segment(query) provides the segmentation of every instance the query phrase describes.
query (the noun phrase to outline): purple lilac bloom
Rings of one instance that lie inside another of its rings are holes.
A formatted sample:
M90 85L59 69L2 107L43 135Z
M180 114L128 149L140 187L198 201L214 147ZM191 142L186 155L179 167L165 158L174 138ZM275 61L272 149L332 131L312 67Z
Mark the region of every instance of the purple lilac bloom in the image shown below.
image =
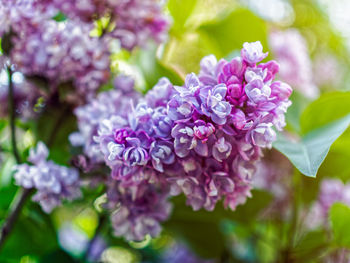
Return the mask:
M142 241L147 235L154 237L159 236L161 229L160 223L168 218L170 214L172 206L167 200L168 196L168 192L166 188L158 189L155 185L143 184L135 185L128 187L123 186L118 182L113 182L107 194L109 202L108 204L109 208L113 211L111 215L111 221L114 228L114 234L117 236L123 236L128 240Z
M255 64L267 57L268 53L263 53L263 48L259 40L258 42L249 43L245 42L243 45L243 49L241 51L241 56L243 60L249 64Z
M38 76L43 77L50 81L51 86L56 87L62 83L72 82L79 94L88 98L94 95L95 91L104 83L109 79L109 52L107 47L107 43L97 38L89 37L91 26L71 21L62 24L52 20L47 20L38 25L34 28L26 28L13 37L13 47L11 51L11 60L22 73L28 76Z
M281 68L279 73L282 80L287 82L304 95L310 98L318 97L319 91L313 80L312 63L309 55L306 41L296 29L289 29L285 31L278 31L270 33L269 41L272 51L278 61L279 61Z
M338 179L323 179L320 188L319 192L318 199L313 205L307 215L306 221L306 225L311 228L314 228L323 225L327 224L328 220L329 210L333 204L337 202L341 202L349 206L350 206L350 183L345 184Z
M273 80L279 68L277 62L258 63L266 57L258 43L246 44L241 57L235 58L231 61L221 60L218 63L214 56L203 58L199 75L192 73L187 76L183 86L173 86L166 80L162 79L144 99L140 99L127 116L113 114L100 122L98 134L95 138L107 164L112 170L111 176L120 187L153 187L160 184L170 186L170 195L184 194L189 205L195 210L203 208L210 211L214 209L218 200L223 200L224 206L233 210L251 196L252 181L256 168L256 163L262 155L262 149L270 147L276 136L275 129L281 130L285 124L284 114L291 103L289 100L292 90L287 84ZM123 217L116 220L115 224L127 224L123 221L129 215L125 209L120 212ZM131 230L129 228L119 235L129 236Z
M111 36L119 39L122 47L126 49L131 50L138 46L143 47L147 44L149 39L151 39L158 43L166 40L169 26L169 20L162 12L162 6L158 0L120 0L118 1L113 1L114 3L112 14L115 18L116 26L111 33Z
M9 33L11 29L16 33L21 32L28 29L28 27L33 27L37 26L44 21L53 17L56 13L55 9L48 5L44 5L37 0L0 0L0 37L2 37L5 33Z
M110 32L107 32L107 36L119 39L122 47L126 49L131 50L138 46L144 46L150 38L151 39L157 42L161 42L165 40L167 35L167 31L169 27L169 21L162 11L162 6L158 0L115 0L113 1L107 0L38 0L60 10L70 18L74 20L80 20L86 22L91 22L94 20L104 17L109 17L110 23L115 25Z
M313 74L314 82L319 86L326 86L326 85L334 87L338 87L342 82L344 75L344 68L342 64L338 61L335 55L329 53L321 52L315 56L313 63Z
M61 204L62 200L68 200L70 201L80 197L81 193L79 188L80 184L79 179L79 172L75 169L58 165L51 161L47 161L47 159L49 152L44 143L39 142L36 149L31 149L28 160L34 165L23 164L17 165L14 177L16 181L16 184L28 189L33 188L37 190L35 195L33 197L33 201L38 202L46 213L50 213L53 209Z
M94 140L94 136L96 136L99 125L101 121L117 114L124 118L127 118L127 113L131 110L133 102L135 102L140 96L140 94L134 90L134 82L132 78L125 75L120 75L115 78L113 90L102 92L94 99L87 104L76 108L74 112L77 117L79 131L70 135L70 141L75 146L83 146L85 155L90 158L93 163L103 162L103 157L97 144Z

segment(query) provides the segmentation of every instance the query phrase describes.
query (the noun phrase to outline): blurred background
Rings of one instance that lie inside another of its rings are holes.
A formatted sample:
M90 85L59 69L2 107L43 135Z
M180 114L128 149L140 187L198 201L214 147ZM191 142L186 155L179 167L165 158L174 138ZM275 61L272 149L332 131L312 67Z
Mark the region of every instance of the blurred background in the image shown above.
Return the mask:
M145 92L155 84L161 76L167 76L175 84L181 84L186 74L198 71L201 58L212 53L218 58L230 59L238 55L244 42L260 41L269 53L269 59L276 59L281 67L279 78L290 84L295 91L292 96L293 105L288 112L286 129L297 134L300 130L299 119L305 107L325 93L350 90L349 58L350 44L350 1L344 0L168 0L165 6L167 12L172 18L172 25L167 42L159 47L150 47L146 50L137 50L131 53L116 48L112 56L112 70L117 73L122 72L135 77L137 88ZM157 262L182 263L211 262L275 262L279 260L277 249L286 237L281 226L289 215L292 204L291 176L293 169L289 161L276 152L267 153L260 170L262 180L257 180L253 198L234 212L225 211L219 205L214 212L193 212L180 197L174 200L176 207L170 220L166 222L161 237L154 239L149 238L139 243L129 242L103 234L112 231L104 228L89 260L93 260L101 255L102 262L117 263ZM95 192L85 192L86 202L77 202L57 209L50 215L45 215L35 203L26 207L22 217L0 256L0 262L36 263L41 262L76 262L84 251L98 224L97 212L100 201ZM335 176L345 181L349 178L350 169L347 164L350 157L350 151L343 149L350 146L348 131L335 144L319 172L317 179L302 178L305 189L310 190L301 196L306 203L316 198L322 178ZM9 154L1 153L0 216L4 216L9 203L15 192L15 187L10 182L14 160ZM323 243L317 243L325 237L323 231L316 231L304 238L294 252L294 262L311 262L322 253ZM29 130L22 134L19 148L26 150L35 143ZM277 159L278 167L271 169L265 160ZM7 76L4 71L0 76L0 82L7 83ZM9 144L6 136L1 136L1 146ZM22 75L15 75L14 82L21 83ZM0 121L0 131L6 125ZM71 131L66 131L63 138ZM53 155L61 153L53 151Z

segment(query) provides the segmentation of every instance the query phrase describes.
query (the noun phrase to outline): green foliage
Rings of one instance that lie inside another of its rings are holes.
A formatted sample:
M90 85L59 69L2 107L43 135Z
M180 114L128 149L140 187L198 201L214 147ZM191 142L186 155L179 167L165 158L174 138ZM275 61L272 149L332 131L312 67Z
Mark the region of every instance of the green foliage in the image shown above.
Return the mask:
M201 26L199 30L205 32L210 38L219 48L221 57L226 56L234 50L238 50L242 48L244 42L249 42L260 41L263 46L267 47L267 42L266 25L263 20L259 18L250 11L245 9L239 9L234 11L226 17L220 17L217 21L213 21L205 25Z
M44 221L40 214L35 214L33 211L29 212L29 211L23 214L16 224L14 229L1 251L0 256L0 262L4 262L6 260L13 260L19 262L20 258L26 255L32 255L41 256L45 254L49 251L57 247L56 237L55 232L50 231L49 223Z
M293 251L294 256L297 262L303 263L307 263L317 258L318 257L327 250L329 246L329 242L327 238L326 232L323 230L317 230L306 233L297 244Z
M189 17L193 11L197 3L197 0L169 0L167 5L173 20L172 30L174 30L176 34L181 34L181 32L184 28L186 26L186 22Z
M171 82L175 85L182 85L183 80L182 79L177 72L166 65L161 61L157 57L155 48L143 51L140 51L134 59L134 64L138 65L141 71L145 81L146 87L145 91L150 89L157 83L160 78L165 76L168 77Z
M300 93L294 90L291 96L292 105L289 107L285 117L286 117L287 126L286 128L287 130L291 130L299 134L301 132L301 128L300 119L305 109L308 105L310 101L306 98Z
M306 108L302 114L300 119L300 123L302 134L305 134L311 131L327 124L331 122L341 118L350 113L350 92L341 92L337 92L325 93L318 99L313 102Z
M274 144L274 147L286 156L295 166L300 172L307 176L315 177L320 166L326 157L332 144L348 127L350 123L350 115L347 115L346 117L311 131L305 135L298 141L296 142L281 134L279 135L277 140Z
M76 119L71 112L68 105L64 105L60 107L51 107L47 109L33 125L33 130L36 137L38 141L42 141L46 143L50 148L50 154L49 158L58 163L61 164L67 165L70 158L70 145L68 139L69 134L76 131Z
M62 22L66 20L67 19L65 15L61 12L59 12L53 17L53 21L54 20L58 22Z
M56 250L42 257L39 263L63 263L61 262L68 263L76 263L80 262L78 261L73 258L68 254L65 252L61 250Z
M237 207L237 209L233 212L228 209L227 210L218 204L213 212L202 210L194 212L192 208L184 205L185 200L181 197L175 198L172 200L175 206L174 211L169 221L164 224L165 229L176 236L184 239L189 246L197 253L202 256L208 258L213 258L225 252L225 242L224 233L220 230L220 225L223 221L228 219L239 223L245 225L252 227L254 222L259 214L271 201L271 195L262 191L254 190L252 193L252 198L248 199L246 203Z
M350 248L350 230L349 226L350 218L350 209L347 205L340 203L336 203L331 207L330 212L330 220L332 231L334 236L334 240L335 244L339 246L344 247Z

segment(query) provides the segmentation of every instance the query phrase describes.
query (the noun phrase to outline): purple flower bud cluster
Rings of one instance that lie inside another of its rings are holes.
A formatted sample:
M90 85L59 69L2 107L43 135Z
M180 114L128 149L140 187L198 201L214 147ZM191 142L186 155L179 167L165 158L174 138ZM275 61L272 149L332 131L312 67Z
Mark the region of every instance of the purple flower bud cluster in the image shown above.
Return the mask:
M0 0L0 36L10 43L8 53L9 62L15 65L17 70L30 77L38 77L46 79L51 89L55 91L59 88L68 86L72 83L76 90L66 92L75 102L86 99L90 100L101 85L107 82L110 76L110 58L109 45L113 39L119 39L122 47L130 50L137 46L145 46L149 39L153 39L158 42L165 40L169 23L166 17L162 12L162 7L157 0L127 0L107 1L85 0L74 1L70 0ZM102 37L92 37L90 33L94 27L94 21L107 16L110 18L110 26ZM56 21L52 18L60 11L67 15L68 20L61 22Z
M313 205L307 216L306 221L306 225L312 228L317 227L321 225L327 224L328 218L329 210L334 203L339 202L343 203L350 206L350 183L345 184L338 179L323 179L320 188L319 192L318 199Z
M318 97L319 91L313 80L312 63L309 54L306 41L296 29L289 29L285 31L276 31L271 33L269 39L270 46L274 55L281 65L280 75L282 79L290 84L302 94L310 98Z
M195 210L202 209L213 210L218 200L223 200L225 206L233 210L250 196L255 163L261 157L263 148L270 147L276 136L274 129L281 130L285 124L284 114L291 103L289 99L292 89L285 83L273 80L279 68L277 62L258 63L268 55L263 53L260 42L245 43L240 56L231 61L221 60L218 63L214 56L205 57L201 63L201 70L198 76L194 73L187 75L184 86L173 86L165 77L141 100L134 107L127 117L115 114L100 122L98 133L95 139L99 144L106 163L112 170L111 176L118 182L118 186L125 187L124 191L130 187L154 187L154 185L169 185L171 195L183 193L187 198L187 203ZM120 221L116 220L115 224L116 230ZM119 235L126 235L130 232L124 232Z
M27 29L29 27L33 27L33 29L44 21L51 18L55 15L56 11L53 7L48 5L44 5L38 0L0 0L0 38L6 33L8 33L12 30L17 33Z
M158 43L162 42L166 40L169 26L169 20L162 12L162 6L160 5L160 1L154 0L123 0L121 1L113 1L116 2L113 11L112 16L115 17L116 26L111 35L120 40L121 46L126 49L131 50L137 46L143 47L147 43L149 39L152 39Z
M134 185L127 187L123 186L120 182L114 181L109 188L107 194L109 201L109 208L113 209L111 220L114 227L114 234L117 236L123 236L128 240L141 241L148 235L155 237L159 235L161 230L160 223L168 218L172 208L171 204L167 201L168 191L164 188L159 188L154 185L142 184Z
M39 76L47 78L52 86L56 87L61 83L72 82L76 88L78 93L87 96L91 96L100 86L108 80L109 76L109 54L107 44L99 39L95 38L89 36L90 26L78 22L70 21L66 23L60 23L48 20L44 21L33 30L30 28L21 32L13 37L13 43L15 43L11 52L11 56L12 62L16 65L18 70L28 76Z
M114 81L114 89L109 91L99 93L97 97L93 99L87 104L76 108L74 112L78 120L78 125L79 131L70 135L70 140L73 146L84 146L84 154L94 163L104 162L100 152L98 144L94 140L94 136L96 136L99 125L100 122L114 115L120 115L120 118L127 118L127 113L131 111L132 103L136 101L139 98L140 94L134 90L134 82L132 78L124 75L118 75Z
M44 143L39 142L35 150L31 149L28 160L34 165L23 164L17 165L14 177L16 181L16 184L28 189L33 188L37 190L36 194L33 197L33 201L38 202L46 213L50 213L54 208L60 205L63 199L68 200L72 200L80 197L81 193L79 187L80 186L79 179L79 174L77 170L72 168L66 168L68 167L58 165L51 161L46 161L49 154L48 150Z
M162 14L162 7L159 1L155 0L114 0L116 1L104 0L42 0L42 2L46 2L52 5L73 19L78 19L87 22L106 16L110 17L110 24L116 24L109 35L120 40L121 46L126 49L131 50L137 46L144 46L146 42L150 39L160 42L164 41L166 37L169 24L167 17Z

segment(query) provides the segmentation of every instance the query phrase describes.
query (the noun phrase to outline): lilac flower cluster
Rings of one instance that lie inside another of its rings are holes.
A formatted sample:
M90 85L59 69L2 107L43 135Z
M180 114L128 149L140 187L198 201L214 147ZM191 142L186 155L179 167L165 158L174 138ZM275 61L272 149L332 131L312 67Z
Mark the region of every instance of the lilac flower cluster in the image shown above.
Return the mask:
M338 179L324 179L321 183L318 199L313 205L307 216L306 221L306 225L312 228L318 227L318 226L327 224L328 218L329 210L333 204L337 202L341 202L349 206L350 206L350 183L345 184Z
M321 52L314 57L313 70L313 74L314 82L320 87L328 85L328 86L337 87L341 84L344 76L344 67L337 59L334 55L327 53Z
M79 179L79 172L73 168L66 168L68 167L58 165L51 161L46 161L49 153L47 148L44 143L39 142L36 149L31 149L28 160L34 165L23 164L17 165L14 177L16 181L16 184L28 189L35 188L37 191L33 197L33 201L38 202L44 211L48 213L52 211L56 207L60 205L62 200L72 200L80 197L81 193L79 187L80 186Z
M162 13L162 6L155 0L127 0L107 1L85 0L74 1L68 0L64 1L50 0L0 0L0 34L10 45L8 57L11 63L15 65L17 70L30 77L38 77L46 79L51 89L55 91L60 87L71 83L76 89L68 92L76 103L93 98L98 88L103 84L107 82L110 76L110 59L109 44L114 38L119 39L122 47L130 50L137 46L144 46L150 38L160 42L165 39L168 27L168 20ZM106 16L110 16L110 29L106 31L105 36L99 38L90 36L90 32L94 27L93 21ZM58 22L52 19L60 10L70 18L63 22Z
M230 61L222 60L218 62L214 56L205 57L201 63L201 70L198 76L194 73L187 75L184 86L173 86L167 78L162 78L145 97L138 102L127 116L114 113L99 123L98 135L93 138L98 143L106 163L112 170L111 177L117 181L119 187L150 187L168 185L170 189L169 195L184 193L187 198L187 203L195 210L202 209L213 210L217 202L223 199L225 206L233 210L250 196L255 163L261 156L263 148L270 147L276 136L274 128L281 130L285 124L284 114L291 103L288 98L293 90L287 84L273 80L279 68L276 61L257 64L266 57L268 53L263 53L260 42L245 43L240 56ZM115 221L116 229L120 228L117 224L119 220ZM123 232L124 236L130 232Z
M47 78L52 86L57 87L60 83L73 82L79 94L86 96L93 95L96 90L109 79L109 54L107 44L99 39L90 37L89 34L91 28L86 25L71 21L63 24L52 21L45 21L34 30L28 30L20 32L20 34L13 37L14 44L11 54L12 62L16 65L18 70L28 76L39 76Z
M103 157L100 152L98 145L94 140L94 138L97 134L98 127L100 122L114 115L120 115L121 118L127 118L127 113L131 111L132 103L136 101L140 96L140 94L134 90L134 82L132 78L125 75L118 75L114 81L114 89L109 91L99 93L97 97L84 105L76 108L74 112L78 121L79 132L74 133L70 135L70 140L73 146L84 146L84 154L89 158L92 163L96 163L103 162Z
M32 27L33 29L44 21L53 17L56 12L54 8L48 5L43 5L37 0L0 0L0 38L6 33L8 33L12 30L17 33L22 31L27 30L28 27Z
M107 194L109 201L109 207L114 210L111 216L112 224L115 226L114 231L115 236L123 236L128 240L141 241L148 235L155 237L159 235L161 230L160 223L168 218L172 208L171 204L167 201L168 193L167 189L158 187L154 185L140 184L126 187L119 182L113 181Z
M269 39L270 46L276 58L279 62L281 66L280 75L282 79L290 84L307 97L312 98L318 97L319 91L313 80L312 64L305 39L302 36L296 29L289 29L285 31L276 31L271 33Z
M43 0L41 1L51 4L56 8L60 10L71 18L82 20L88 22L105 16L109 16L110 24L114 24L114 27L109 35L120 40L121 46L126 49L131 50L137 46L144 46L148 39L152 39L157 42L161 42L165 40L169 24L169 22L166 16L162 14L162 7L159 1L155 0L117 0L113 1L107 0L76 0Z

